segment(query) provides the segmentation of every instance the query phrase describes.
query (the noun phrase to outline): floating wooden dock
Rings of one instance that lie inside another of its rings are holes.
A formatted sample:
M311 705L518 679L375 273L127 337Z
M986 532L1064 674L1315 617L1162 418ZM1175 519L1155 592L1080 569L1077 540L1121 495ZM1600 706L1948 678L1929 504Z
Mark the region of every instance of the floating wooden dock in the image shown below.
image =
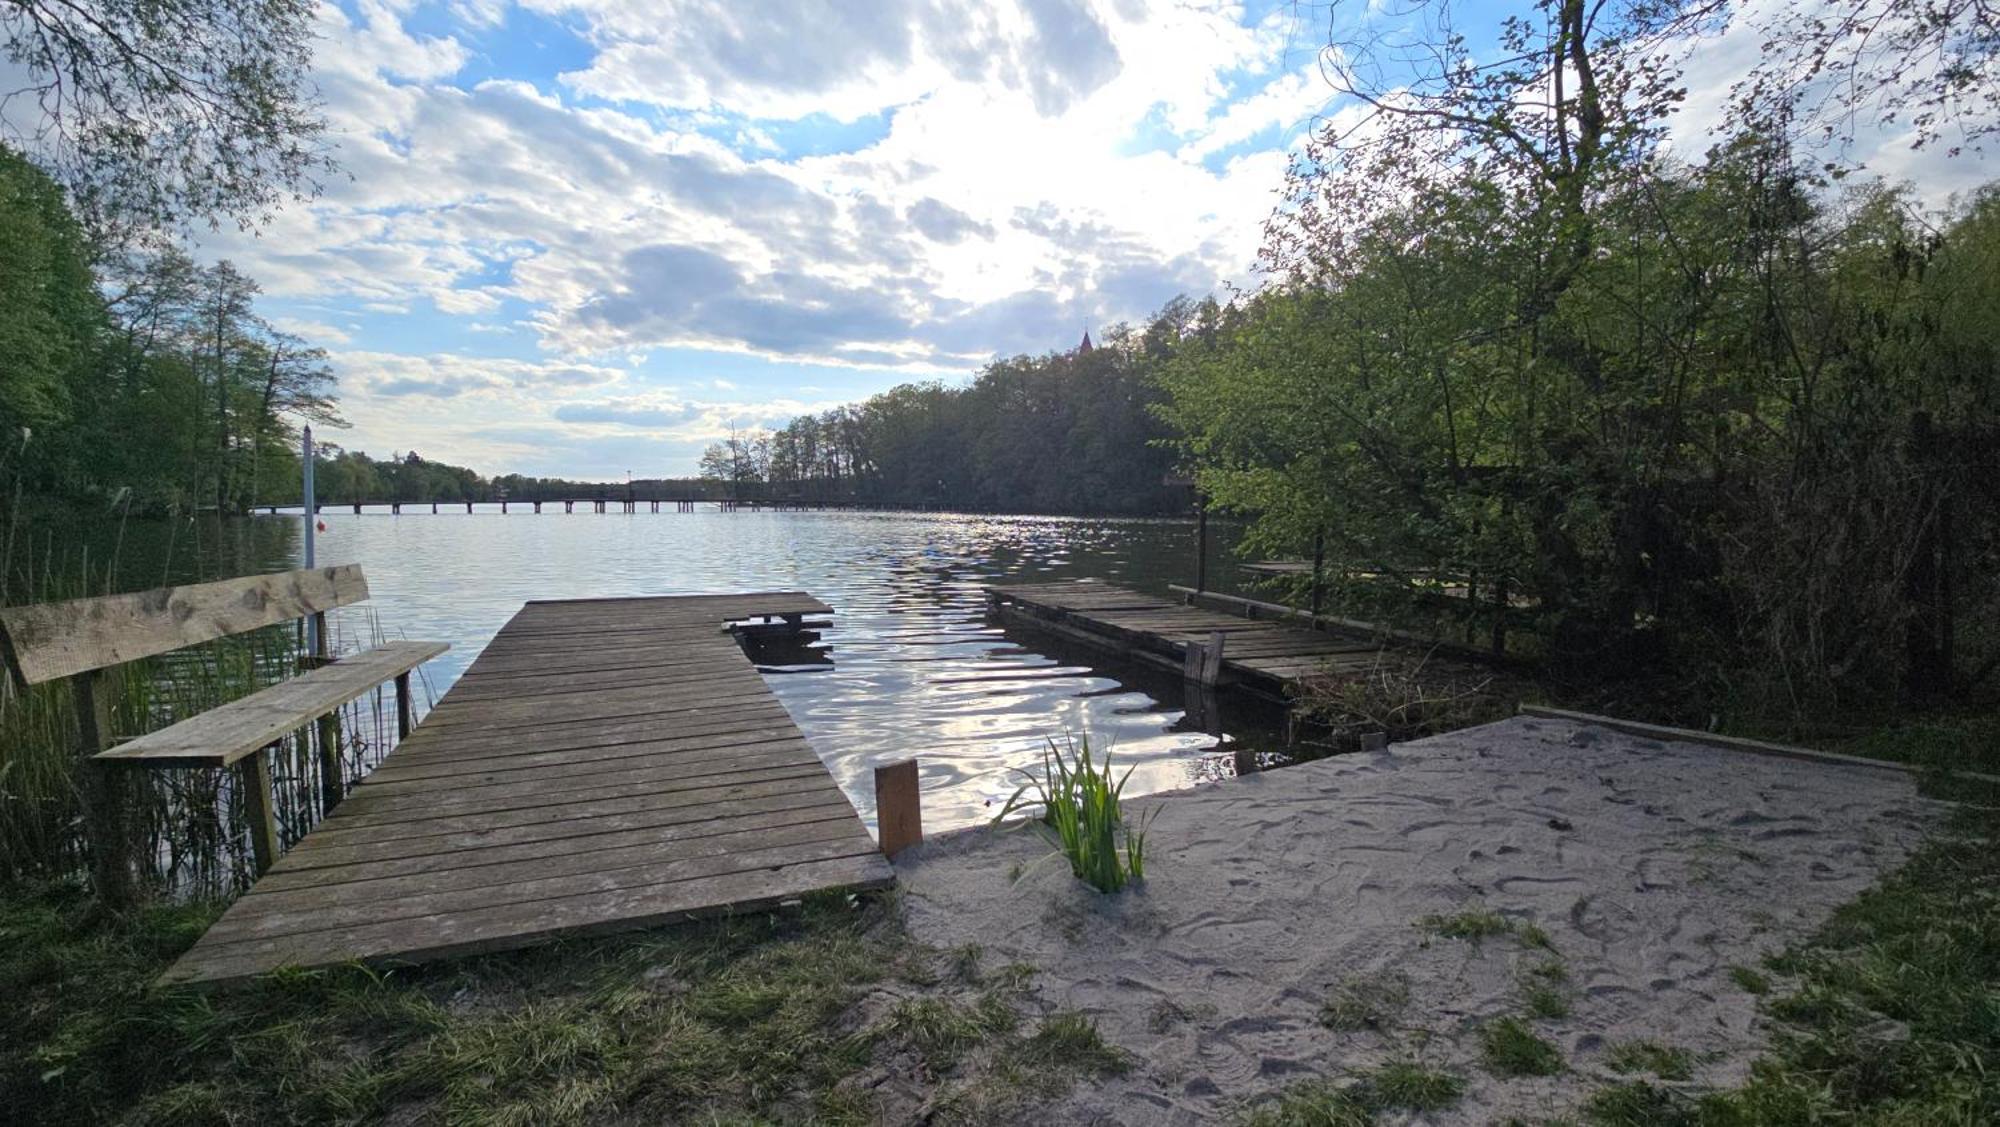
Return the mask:
M1188 604L1180 597L1152 595L1096 581L1072 581L1048 584L993 586L985 588L989 604L1002 618L1117 651L1136 659L1192 674L1204 649L1222 634L1221 662L1206 679L1215 684L1241 686L1282 698L1297 679L1320 672L1359 672L1374 668L1386 660L1403 660L1401 656L1384 656L1390 639L1357 630L1312 629L1308 625L1263 619ZM1233 602L1254 608L1246 599Z
M809 594L787 593L530 602L511 620L411 735L316 828L274 864L162 978L165 983L216 983L292 966L399 962L520 947L552 936L608 932L775 905L817 890L886 887L894 876L855 811L724 624L750 618L800 619L831 610Z

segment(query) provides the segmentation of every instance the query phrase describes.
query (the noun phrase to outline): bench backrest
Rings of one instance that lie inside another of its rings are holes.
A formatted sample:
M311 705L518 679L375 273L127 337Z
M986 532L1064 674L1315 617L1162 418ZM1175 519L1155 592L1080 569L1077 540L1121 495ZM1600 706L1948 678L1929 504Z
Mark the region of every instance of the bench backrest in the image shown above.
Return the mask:
M367 583L358 564L274 573L118 595L0 609L0 648L16 681L24 686L103 668L293 620L368 599Z

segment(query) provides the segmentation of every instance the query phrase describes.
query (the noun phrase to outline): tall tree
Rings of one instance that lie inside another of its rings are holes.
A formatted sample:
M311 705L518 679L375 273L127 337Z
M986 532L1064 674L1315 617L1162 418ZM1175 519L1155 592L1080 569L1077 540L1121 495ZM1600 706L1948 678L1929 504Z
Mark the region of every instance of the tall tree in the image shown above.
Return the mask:
M6 91L6 139L37 159L65 186L90 226L125 235L226 219L250 227L283 201L313 194L334 166L324 139L326 125L308 74L315 5L307 0L0 0L0 41L22 84Z

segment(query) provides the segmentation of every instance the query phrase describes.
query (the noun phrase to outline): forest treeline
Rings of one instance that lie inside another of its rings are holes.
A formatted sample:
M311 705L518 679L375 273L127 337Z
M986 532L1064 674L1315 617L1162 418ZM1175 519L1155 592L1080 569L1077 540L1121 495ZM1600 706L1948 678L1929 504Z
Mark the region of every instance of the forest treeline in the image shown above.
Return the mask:
M1159 414L1161 368L1201 319L1219 315L1216 304L1180 298L1171 303L1142 330L1114 326L1100 343L1063 352L995 360L965 385L935 381L902 385L857 404L798 418L779 430L739 433L708 447L700 462L704 478L726 483L740 495L820 500L858 500L965 510L1049 513L1157 513L1186 511L1189 494L1184 486L1167 484L1176 456L1163 442L1171 433Z
M146 513L208 509L237 513L270 492L297 488L297 427L310 422L337 423L333 378L324 351L257 314L258 284L226 261L202 267L178 249L138 249L100 241L79 221L58 182L10 149L0 147L0 361L0 478L17 497L61 499L110 510Z

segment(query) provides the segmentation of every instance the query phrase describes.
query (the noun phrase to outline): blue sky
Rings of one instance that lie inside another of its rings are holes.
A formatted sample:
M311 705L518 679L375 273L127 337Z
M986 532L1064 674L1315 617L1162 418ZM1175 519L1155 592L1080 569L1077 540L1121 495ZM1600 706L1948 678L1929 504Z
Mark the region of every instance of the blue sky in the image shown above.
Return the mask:
M962 379L996 355L1069 347L1087 327L1140 319L1175 295L1252 282L1256 247L1289 154L1318 117L1340 111L1318 69L1329 17L1325 5L1269 0L1246 4L1178 0L342 0L322 6L316 73L346 174L254 236L213 235L203 253L235 259L265 285L264 312L331 352L353 428L328 437L379 456L406 450L484 470L603 478L690 473L702 447L736 426L768 426L918 378ZM1746 35L1708 46L1689 65L1696 90L1725 87L1757 45ZM1969 171L1898 162L1885 142L1886 171L1940 190L1977 181Z

